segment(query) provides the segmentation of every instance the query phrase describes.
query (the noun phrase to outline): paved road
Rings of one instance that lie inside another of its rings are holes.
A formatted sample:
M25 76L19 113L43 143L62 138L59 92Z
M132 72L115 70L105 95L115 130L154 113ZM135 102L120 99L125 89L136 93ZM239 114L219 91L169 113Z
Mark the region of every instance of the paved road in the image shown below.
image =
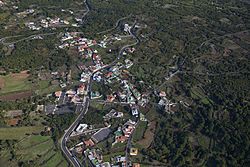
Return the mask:
M89 98L87 97L85 97L84 100L85 105L83 109L76 119L67 130L63 136L61 142L61 148L64 154L67 158L72 164L75 167L80 167L82 166L74 155L72 155L72 154L68 149L66 145L68 139L70 135L75 129L78 125L80 121L87 112L88 110L89 102Z
M9 45L17 43L23 41L31 39L38 36L47 36L57 34L55 33L40 33L38 34L34 34L24 38L11 42L5 42L5 40L17 37L23 36L24 35L20 35L5 37L0 39L0 43L2 43L4 45Z
M130 155L129 157L130 153L130 150L132 146L132 137L136 128L138 124L139 120L136 122L135 128L132 133L131 133L127 142L126 149L125 157L126 161L126 167L130 166L129 165L129 161Z
M128 16L126 16L121 18L116 21L115 26L111 28L97 33L98 35L103 34L116 29L119 25L121 21L126 19L132 16L131 14Z
M86 16L90 11L91 8L89 4L88 0L84 0L85 5L87 9L87 11L83 14L82 19L83 22Z

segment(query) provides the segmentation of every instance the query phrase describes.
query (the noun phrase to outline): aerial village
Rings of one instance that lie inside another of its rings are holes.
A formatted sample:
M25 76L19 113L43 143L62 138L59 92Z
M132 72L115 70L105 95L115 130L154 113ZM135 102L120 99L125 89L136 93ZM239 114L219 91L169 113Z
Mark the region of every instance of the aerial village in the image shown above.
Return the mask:
M129 112L120 111L115 108L111 108L103 117L103 125L89 124L85 122L80 123L73 133L71 134L72 140L76 139L75 143L70 146L70 150L75 153L80 158L84 157L88 159L88 162L97 167L109 167L128 166L139 167L140 163L133 163L129 157L137 157L139 149L131 144L132 137L139 122L148 122L144 114L140 113L140 108L143 108L151 101L147 91L139 91L130 74L129 69L133 65L133 61L129 59L121 59L113 65L109 67L109 64L105 64L102 60L102 55L99 54L98 49L109 49L110 44L115 41L119 41L122 39L118 36L108 36L104 35L104 39L99 41L85 38L80 32L66 32L60 39L61 44L57 46L59 49L76 48L78 53L82 60L82 62L77 65L80 72L79 85L73 89L65 90L70 83L70 71L66 76L66 82L60 81L60 86L62 90L54 92L53 96L56 101L52 104L47 104L44 108L45 114L62 114L70 112L76 112L80 113L84 106L84 97L89 95L91 100L105 104L112 104L125 105L129 107ZM176 107L176 103L172 103L167 98L166 92L162 91L157 93L160 99L158 105L164 107L167 113L174 113L174 108ZM87 83L90 82L91 76L94 84L105 85L110 85L110 87L117 84L119 89L111 88L110 93L106 94L97 90L87 88ZM125 150L107 158L108 154L104 155L103 151L108 148L102 144L110 140L112 144L107 147L113 148L123 146L125 146ZM122 55L130 54L136 51L135 47L131 47L124 50ZM128 32L130 27L126 24L123 32ZM53 75L58 75L58 72L53 72ZM146 85L144 90L147 90Z
M74 113L78 114L84 109L85 97L89 96L91 101L107 105L112 104L125 106L129 109L121 111L114 107L109 107L102 119L101 124L91 124L83 121L77 127L70 136L74 142L69 145L70 151L76 154L79 159L86 158L88 163L92 166L101 167L124 167L128 166L137 167L141 165L137 162L133 162L133 157L138 156L140 148L133 144L132 139L140 122L145 122L146 126L151 126L145 115L140 111L150 103L149 87L145 85L143 81L136 81L129 70L134 64L132 57L125 59L126 55L136 54L136 49L134 46L128 47L122 51L121 56L114 64L104 63L103 59L106 55L100 54L100 50L105 50L109 53L112 53L112 44L121 42L128 37L133 23L124 23L123 35L111 34L103 35L103 38L98 40L86 38L81 32L69 32L61 33L59 39L61 43L55 47L58 49L67 50L72 48L76 50L80 60L77 65L79 73L79 80L72 88L72 74L71 70L66 72L56 71L51 72L50 75L56 82L61 89L48 96L53 102L38 106L37 110L41 110L47 115L59 115L69 113ZM74 20L69 20L55 16L56 17L45 17L25 22L25 27L33 31L45 29L54 29L58 27L68 27L66 26L78 27L81 23L82 19L75 16L73 11L61 9L61 12L74 16ZM164 108L167 113L171 114L175 112L177 103L172 103L168 98L167 93L163 91L154 93L159 97L158 105ZM9 125L16 126L20 120L20 116L24 113L20 110L14 110L6 112L5 116ZM35 15L38 10L31 8L15 14L19 18L23 18ZM109 90L104 92L87 86L92 80L94 85L99 85L99 87L108 86ZM121 148L125 148L120 151L109 153L106 148L115 150ZM38 73L38 77L43 78L42 74ZM33 38L42 38L40 35ZM1 0L0 5L5 4ZM108 147L105 143L111 143ZM135 27L140 27L140 25L135 25Z
M16 15L15 21L17 22L20 20L25 20L22 24L28 29L32 31L36 31L48 29L54 30L57 28L78 27L82 24L82 13L80 12L76 12L72 10L68 9L59 9L61 10L56 13L60 13L61 17L55 13L50 13L49 16L43 15L40 14L44 11L38 6L34 6L24 10L19 9L19 7L14 5L14 4L14 2L10 2L7 6L5 1L0 1L0 7L8 7L12 10L15 11L15 17ZM5 26L5 30L6 29L10 28L7 26ZM8 6L12 4L13 4L12 6Z

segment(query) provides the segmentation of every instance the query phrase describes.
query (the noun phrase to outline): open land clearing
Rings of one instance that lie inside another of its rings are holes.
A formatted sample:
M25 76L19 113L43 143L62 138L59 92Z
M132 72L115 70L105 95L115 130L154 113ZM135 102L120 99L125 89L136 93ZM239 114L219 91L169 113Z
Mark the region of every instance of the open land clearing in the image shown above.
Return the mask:
M1 133L0 138L2 140L17 140L22 138L26 136L26 134L39 133L45 128L41 126L30 126L28 127L16 127L4 128L0 128L0 135Z
M50 136L32 135L28 136L23 138L25 139L22 139L16 144L11 147L13 147L12 149L16 156L18 160L23 162L27 161L31 162L31 165L36 166L43 166L41 167L50 166L67 166L67 162L63 158L60 152L57 151L54 145L53 141ZM0 162L2 164L6 164L3 166L17 166L17 161L9 161L7 160L11 157L11 153L10 150L1 150L0 152L3 156L1 157Z
M20 73L16 73L10 74L6 76L0 76L0 95L4 95L15 92L26 91L31 89L31 85L28 81L29 74L26 72L22 72Z
M143 137L144 138L137 142L137 144L138 144L145 148L148 148L151 144L154 138L156 126L156 121L153 121L152 123L151 121L145 132L143 136Z

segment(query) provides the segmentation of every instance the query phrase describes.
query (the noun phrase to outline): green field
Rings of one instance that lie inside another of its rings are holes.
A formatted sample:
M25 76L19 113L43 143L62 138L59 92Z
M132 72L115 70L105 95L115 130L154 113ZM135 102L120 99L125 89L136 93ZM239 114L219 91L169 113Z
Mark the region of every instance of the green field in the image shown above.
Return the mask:
M147 122L140 121L137 126L133 135L133 140L134 142L138 141L142 139L145 131L147 127Z
M2 155L0 159L0 163L4 161L6 166L17 166L17 164L21 162L25 164L29 162L28 166L41 166L46 167L63 166L67 166L67 162L66 161L63 157L61 153L58 149L56 149L53 141L50 136L32 135L31 135L22 140L21 140L13 145L8 149L1 150L0 153ZM15 158L11 157L14 155Z
M123 152L117 152L109 154L103 156L103 160L104 162L109 161L110 161L111 158L118 156L124 156L125 153Z
M44 81L39 81L37 85L37 89L36 93L42 95L51 93L57 91L61 89L58 85L51 85L49 80L42 80Z
M0 128L0 140L18 140L24 138L27 134L38 133L39 133L45 128L41 126L30 126L28 127L16 127L4 128Z
M15 92L26 91L31 89L31 83L28 81L27 76L28 78L27 74L24 74L22 77L22 74L9 74L11 75L4 76L0 76L0 95L11 93Z
M200 99L203 104L208 104L212 102L208 97L207 99L207 97L201 89L202 88L196 87L195 87L191 89L191 97L194 99Z

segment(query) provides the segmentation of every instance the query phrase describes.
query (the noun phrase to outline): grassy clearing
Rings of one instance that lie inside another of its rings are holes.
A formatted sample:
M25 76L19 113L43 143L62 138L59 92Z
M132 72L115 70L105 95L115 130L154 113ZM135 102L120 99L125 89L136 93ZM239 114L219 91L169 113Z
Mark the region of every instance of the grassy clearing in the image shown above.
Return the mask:
M10 12L4 12L6 13L1 13L0 16L0 21L4 21L6 18L10 16Z
M31 145L37 145L39 144L47 141L50 140L50 136L49 136L33 135L26 138L27 139L20 141L22 142L19 142L17 146L18 146L18 149L26 149Z
M197 137L199 145L206 146L204 147L209 148L209 138L203 135L199 135L198 139Z
M6 162L6 166L17 166L18 162L31 162L29 166L41 166L46 167L63 166L67 166L67 162L66 161L59 150L56 149L53 141L50 136L32 135L31 135L22 140L21 140L12 146L15 157L16 158L12 160L11 149L7 149L3 150L0 151L1 155L0 162Z
M207 104L211 103L212 101L208 98L206 96L200 88L196 87L195 87L191 89L191 97L194 99L200 99L202 103Z
M52 166L50 167L58 166L60 164L61 167L61 163L64 164L66 164L66 162L62 156L60 152L57 152L54 156L47 161L43 166L45 167L49 167Z
M134 142L138 141L142 139L144 135L144 133L147 127L147 122L140 121L137 126L137 128L136 128L134 133L133 136L133 140Z
M151 121L145 132L142 139L135 144L137 144L144 148L148 148L151 144L154 139L155 132L156 126L156 121L153 121L152 123Z
M4 128L0 128L0 140L17 140L25 137L27 135L25 134L39 133L45 128L41 126L31 126L29 127L16 127Z
M49 80L42 80L44 81L39 81L37 84L36 90L37 89L36 93L42 95L51 93L57 91L61 89L58 85L51 85Z
M31 89L31 84L28 80L28 74L24 74L18 73L20 74L10 74L6 76L0 76L0 95L11 93L15 92L26 91Z
M109 161L110 161L111 158L117 156L121 155L122 156L126 155L125 154L125 152L117 152L115 153L111 154L113 153L109 154L103 156L103 160L104 162Z
M24 146L22 142L17 144L16 154L18 157L24 161L33 160L38 158L52 148L53 148L53 141L50 139L46 140L41 142L39 142L39 139L36 144L31 144L30 142L29 146L25 141ZM25 147L25 148L22 147L26 146Z

